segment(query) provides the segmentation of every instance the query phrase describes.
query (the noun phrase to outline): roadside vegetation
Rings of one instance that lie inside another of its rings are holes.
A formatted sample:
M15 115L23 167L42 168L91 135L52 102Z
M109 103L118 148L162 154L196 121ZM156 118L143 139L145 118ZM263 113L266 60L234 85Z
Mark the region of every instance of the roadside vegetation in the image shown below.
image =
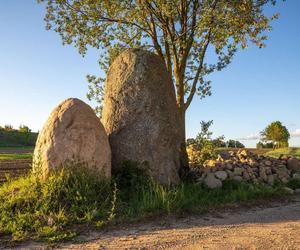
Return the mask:
M79 166L67 167L53 174L45 181L39 179L33 174L15 180L11 180L0 186L0 234L10 235L13 240L38 239L43 239L51 242L69 239L75 236L80 228L87 226L97 229L116 223L132 221L159 215L178 214L187 212L200 213L209 211L222 207L227 204L254 201L283 196L287 193L280 184L271 187L262 185L249 185L232 181L226 182L222 189L209 190L205 187L190 182L183 183L176 187L166 187L153 182L148 176L145 171L140 169L135 163L125 162L122 170L115 174L113 179L109 184L94 173L89 173ZM300 187L300 182L293 182L293 187Z

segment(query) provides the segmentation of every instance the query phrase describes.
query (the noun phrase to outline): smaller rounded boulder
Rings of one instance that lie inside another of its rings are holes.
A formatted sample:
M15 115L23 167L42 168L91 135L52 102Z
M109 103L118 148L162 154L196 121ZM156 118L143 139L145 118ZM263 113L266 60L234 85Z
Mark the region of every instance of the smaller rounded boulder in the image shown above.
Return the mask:
M105 178L111 178L111 151L107 135L103 126L91 107L79 99L71 98L64 101L53 110L43 128L39 134L34 152L33 161L33 171L45 178L50 173L60 167L72 165L76 166L80 165L100 174Z

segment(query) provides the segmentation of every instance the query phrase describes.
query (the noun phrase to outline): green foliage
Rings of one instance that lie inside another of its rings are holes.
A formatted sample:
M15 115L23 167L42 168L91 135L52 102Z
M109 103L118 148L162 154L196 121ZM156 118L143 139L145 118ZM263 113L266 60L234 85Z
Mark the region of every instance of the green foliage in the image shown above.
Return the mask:
M272 141L275 147L277 148L288 147L288 141L290 137L290 134L285 126L284 127L280 121L276 121L274 122L273 122L264 129L261 133L263 140L268 141Z
M11 147L30 146L34 146L37 139L37 133L33 133L28 126L22 125L19 128L19 130L15 129L10 125L5 125L5 127L0 127L0 147Z
M213 121L212 120L207 122L203 121L200 122L201 129L199 134L196 137L195 141L196 141L195 148L198 152L197 156L197 160L200 165L203 165L204 162L208 160L216 158L216 153L214 145L211 138L212 134L212 132L208 130L213 123Z
M31 130L28 126L24 125L20 125L19 130L19 132L24 133L28 133L28 135L31 131Z
M225 137L224 136L220 136L212 140L213 145L215 148L219 148L226 147Z
M187 151L191 165L196 166L202 166L206 161L214 159L217 157L217 149L226 147L231 148L244 148L244 145L238 141L232 140L225 142L225 136L220 136L212 140L212 135L213 133L209 130L211 125L213 124L213 120L207 122L203 121L200 122L201 129L199 134L197 135L195 139L188 139L186 145L187 143Z
M273 142L265 142L265 143L260 141L256 144L256 148L258 149L269 148L274 148L274 146Z
M12 235L13 240L21 240L30 238L43 239L50 241L66 240L75 236L77 232L76 223L87 223L90 227L101 228L111 221L122 221L135 220L155 215L163 214L189 212L203 212L220 207L225 204L277 197L285 194L280 187L269 187L260 185L254 186L233 181L226 181L222 189L211 190L193 183L182 183L177 186L163 186L152 181L139 163L125 162L117 172L114 180L110 183L104 181L98 176L89 172L78 166L74 166L57 171L46 180L39 180L32 174L4 184L0 188L0 233Z
M8 124L7 124L3 127L5 128L1 128L2 130L7 131L13 131L14 130L12 125Z
M230 141L229 139L226 143L226 146L229 148L245 148L245 145L240 142L239 141L230 139Z
M85 55L89 47L93 47L101 51L99 63L102 69L106 71L113 58L124 49L141 47L154 52L164 61L176 84L178 106L184 111L187 109L196 93L202 98L211 94L210 80L205 79L207 75L224 68L230 63L238 48L246 48L249 43L254 43L260 48L265 47L264 42L267 38L265 33L271 30L270 24L273 19L278 18L278 14L269 17L263 14L264 7L269 4L275 4L276 0L246 0L242 1L230 0L213 1L209 0L197 0L187 1L171 0L167 1L157 0L152 1L112 0L108 1L98 0L93 1L83 0L55 0L51 1L37 0L41 2L45 2L47 6L47 12L45 18L47 29L55 30L61 37L63 44L73 44L78 50L80 54ZM102 101L103 79L89 76L90 91L87 97ZM216 56L205 57L208 52Z

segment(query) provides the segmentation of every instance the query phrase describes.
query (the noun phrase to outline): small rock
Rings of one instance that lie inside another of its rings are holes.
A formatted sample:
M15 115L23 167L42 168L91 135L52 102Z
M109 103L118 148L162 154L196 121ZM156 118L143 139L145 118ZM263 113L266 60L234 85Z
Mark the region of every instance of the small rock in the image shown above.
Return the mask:
M226 170L226 174L227 173L229 178L231 179L234 175L234 173L232 171L228 170Z
M279 166L274 169L274 170L278 176L279 179L285 178L289 176L287 168L283 165L279 165Z
M231 156L229 152L227 151L221 151L219 154L219 155L223 160L227 160L230 159Z
M267 166L272 166L272 162L269 160L267 160L263 163Z
M49 216L47 221L47 225L50 227L52 227L55 223L55 219L51 216Z
M215 167L216 163L216 161L214 160L208 160L204 163L205 167L211 167L209 168Z
M244 171L243 174L243 179L247 181L251 180L250 179L250 176L248 172Z
M243 181L243 178L240 176L234 176L232 179L236 181L241 182Z
M290 188L286 187L283 187L283 190L287 192L289 194L293 194L294 192L294 190Z
M240 150L242 151L238 151L238 155L245 157L249 156L248 155L248 154L247 150Z
M209 188L211 189L220 188L222 187L222 181L216 178L214 174L210 173L209 173L204 180L204 184Z
M233 167L231 163L227 163L226 165L226 169L231 170L233 169Z
M272 172L271 167L266 167L265 169L265 173L268 175L272 174Z
M296 194L300 194L300 189L295 189L294 192Z
M244 170L243 169L239 167L235 167L234 170L234 175L237 176L241 176Z
M290 158L287 162L287 168L294 171L299 172L300 172L300 164L298 159L294 158Z
M265 171L265 168L264 167L260 167L259 170L259 176L260 176L262 180L266 182L267 180L267 175Z
M293 174L293 179L295 179L300 180L300 173L297 173Z
M273 175L269 175L267 178L267 182L269 185L273 185L274 183L275 178L274 177Z
M280 179L282 183L286 184L287 182L288 184L288 179L284 177L285 178L282 178Z
M227 173L224 171L217 171L216 173L215 171L215 175L218 179L222 180L222 181L227 179Z

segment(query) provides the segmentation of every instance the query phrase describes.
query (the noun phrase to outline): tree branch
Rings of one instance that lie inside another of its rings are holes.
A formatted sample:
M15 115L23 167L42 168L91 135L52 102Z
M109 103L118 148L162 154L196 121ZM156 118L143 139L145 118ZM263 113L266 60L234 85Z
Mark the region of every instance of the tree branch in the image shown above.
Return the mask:
M192 100L196 91L196 87L199 80L199 77L201 72L203 68L203 64L206 51L210 42L210 30L208 36L208 37L203 48L201 52L199 65L194 79L193 81L191 90L186 102L184 105L184 110L188 110L187 109L191 103Z

